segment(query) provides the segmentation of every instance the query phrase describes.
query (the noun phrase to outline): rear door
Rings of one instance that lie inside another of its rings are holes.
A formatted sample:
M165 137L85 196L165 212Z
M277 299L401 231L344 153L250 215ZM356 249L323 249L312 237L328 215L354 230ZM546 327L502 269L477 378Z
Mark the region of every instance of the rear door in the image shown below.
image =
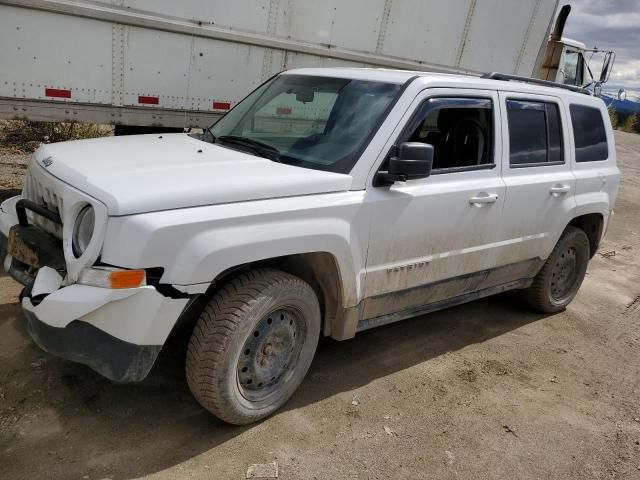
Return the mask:
M566 110L560 98L549 96L501 92L500 99L503 121L502 127L505 140L505 149L503 157L503 176L506 186L506 197L501 228L505 244L500 253L499 263L503 265L516 263L531 264L531 271L527 273L532 276L540 265L540 260L547 258L565 227L572 218L575 208L576 180L570 167L570 140Z

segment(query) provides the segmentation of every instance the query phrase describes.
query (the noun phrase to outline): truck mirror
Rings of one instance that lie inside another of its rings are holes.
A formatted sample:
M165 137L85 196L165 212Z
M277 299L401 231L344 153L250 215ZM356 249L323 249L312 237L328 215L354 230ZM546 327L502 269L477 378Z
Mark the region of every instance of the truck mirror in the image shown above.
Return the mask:
M615 52L610 51L606 53L603 63L603 65L599 81L600 83L604 83L608 82L610 76L612 71L615 58Z

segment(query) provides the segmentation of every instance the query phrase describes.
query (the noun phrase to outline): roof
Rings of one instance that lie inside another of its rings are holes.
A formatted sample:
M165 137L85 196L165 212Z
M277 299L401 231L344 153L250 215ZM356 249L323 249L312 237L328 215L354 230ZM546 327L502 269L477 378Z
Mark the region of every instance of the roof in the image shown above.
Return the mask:
M376 81L390 83L403 84L408 80L418 75L438 75L425 72L421 72L402 70L397 70L378 68L302 68L290 70L282 73L342 78Z
M586 49L586 45L582 42L568 38L564 37L562 37L561 42L562 43L568 46L570 46L581 50L585 50Z
M488 79L470 75L412 71L375 68L302 68L285 71L284 74L310 75L384 82L388 83L403 84L415 77L419 77L428 87L475 88L537 94L545 94L551 96L571 96L582 99L594 98L587 95L556 87L540 85L518 81L512 81Z

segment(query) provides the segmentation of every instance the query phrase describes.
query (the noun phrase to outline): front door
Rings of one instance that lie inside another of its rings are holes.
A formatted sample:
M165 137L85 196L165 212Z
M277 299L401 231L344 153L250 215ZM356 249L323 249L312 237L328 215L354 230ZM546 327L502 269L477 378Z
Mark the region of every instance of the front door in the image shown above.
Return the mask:
M372 209L372 222L366 272L363 318L370 319L459 296L483 288L483 282L487 280L486 272L494 266L500 244L500 224L505 195L505 186L501 176L501 134L496 91L429 89L419 96L405 118L406 124L394 146L406 141L433 144L435 153L432 175L428 178L385 186L369 186L366 196L366 206Z

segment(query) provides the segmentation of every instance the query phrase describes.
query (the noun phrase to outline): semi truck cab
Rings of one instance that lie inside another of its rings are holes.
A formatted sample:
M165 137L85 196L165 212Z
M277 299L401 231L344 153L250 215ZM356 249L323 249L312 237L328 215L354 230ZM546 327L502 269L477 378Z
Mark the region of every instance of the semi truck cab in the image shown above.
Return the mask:
M559 12L554 29L549 38L543 62L539 69L538 79L544 80L571 86L589 88L596 96L600 96L602 85L609 80L614 64L616 56L614 51L601 49L597 47L589 49L584 43L562 36L571 9L570 5L565 5ZM602 60L601 71L597 78L593 76L593 60Z

